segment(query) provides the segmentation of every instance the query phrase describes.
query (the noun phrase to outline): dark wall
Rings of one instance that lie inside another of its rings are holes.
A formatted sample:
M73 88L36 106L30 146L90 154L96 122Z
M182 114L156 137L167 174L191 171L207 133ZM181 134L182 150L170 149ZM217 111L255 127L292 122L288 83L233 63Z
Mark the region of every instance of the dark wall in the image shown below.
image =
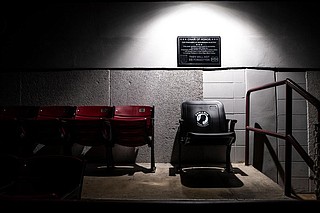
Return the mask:
M245 1L191 1L119 2L74 2L40 3L36 2L6 3L1 5L0 28L0 69L23 68L41 69L48 68L126 68L140 67L147 68L177 68L176 36L195 35L206 35L221 36L221 53L222 67L283 67L316 68L320 67L318 56L320 49L318 42L320 31L318 25L320 19L316 12L317 6L313 2L267 1L263 2ZM187 13L191 9L201 8L200 2L205 12L197 11L191 15L185 16L184 9ZM197 20L207 14L208 18ZM192 22L191 18L196 19L196 23Z

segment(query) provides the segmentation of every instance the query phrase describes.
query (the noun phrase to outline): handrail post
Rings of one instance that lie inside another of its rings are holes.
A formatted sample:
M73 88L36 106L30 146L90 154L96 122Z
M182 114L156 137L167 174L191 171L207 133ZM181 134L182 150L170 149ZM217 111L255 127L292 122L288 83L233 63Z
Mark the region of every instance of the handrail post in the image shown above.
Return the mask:
M314 146L314 169L313 167L314 175L315 189L315 193L317 200L320 200L320 178L320 170L319 166L320 156L320 148L319 144L320 138L319 129L319 115L318 118L318 123L316 124L315 125L315 130L316 134Z
M285 179L284 177L285 195L287 196L291 196L291 177L292 151L292 146L288 138L286 137L285 144L285 175L284 173ZM287 83L286 85L286 128L285 126L286 132L286 136L292 135L292 89Z
M245 133L245 165L248 166L249 164L249 130L250 129L246 128L250 126L249 122L250 120L250 92L247 92L246 99L246 121L244 122L246 122L245 126L246 124Z

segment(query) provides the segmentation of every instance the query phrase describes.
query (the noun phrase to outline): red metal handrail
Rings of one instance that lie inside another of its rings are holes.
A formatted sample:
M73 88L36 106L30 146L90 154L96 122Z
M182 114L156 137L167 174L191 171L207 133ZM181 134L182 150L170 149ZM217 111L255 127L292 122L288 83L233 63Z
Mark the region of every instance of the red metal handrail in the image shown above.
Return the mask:
M284 174L285 196L291 196L291 177L292 151L292 147L294 147L302 158L313 172L319 172L315 170L320 168L314 168L315 162L306 152L297 141L292 134L292 90L294 90L307 100L311 104L316 107L318 114L318 125L320 120L320 101L304 89L294 82L288 78L285 80L271 83L263 85L262 86L253 88L247 91L246 96L246 111L245 144L245 165L249 165L249 131L252 131L276 137L285 140L285 170ZM270 88L279 86L282 85L286 85L286 120L285 135L266 130L263 130L258 128L250 127L250 94L253 92ZM319 135L318 133L316 141L320 141ZM318 155L316 160L319 161L320 156ZM317 194L317 198L319 197Z

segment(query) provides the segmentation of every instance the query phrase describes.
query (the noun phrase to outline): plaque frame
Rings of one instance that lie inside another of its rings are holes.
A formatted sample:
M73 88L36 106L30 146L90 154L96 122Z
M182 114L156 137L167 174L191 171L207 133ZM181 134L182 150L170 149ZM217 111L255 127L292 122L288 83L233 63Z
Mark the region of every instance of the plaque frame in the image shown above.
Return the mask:
M177 36L177 63L178 67L221 67L221 36Z

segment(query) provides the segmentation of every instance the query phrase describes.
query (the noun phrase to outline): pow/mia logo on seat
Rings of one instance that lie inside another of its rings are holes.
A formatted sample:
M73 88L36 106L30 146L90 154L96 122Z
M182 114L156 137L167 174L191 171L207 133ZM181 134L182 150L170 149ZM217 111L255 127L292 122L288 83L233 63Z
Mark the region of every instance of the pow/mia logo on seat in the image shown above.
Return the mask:
M200 111L196 113L195 114L196 119L197 123L197 126L201 127L205 127L209 125L209 123L210 115L205 111Z

